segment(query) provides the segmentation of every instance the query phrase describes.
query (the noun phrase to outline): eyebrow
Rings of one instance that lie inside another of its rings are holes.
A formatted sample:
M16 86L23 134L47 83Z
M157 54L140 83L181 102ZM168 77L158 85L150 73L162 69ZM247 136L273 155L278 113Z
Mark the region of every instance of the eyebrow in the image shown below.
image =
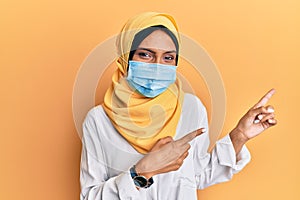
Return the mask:
M145 50L150 52L154 54L156 53L152 50L147 48L138 48L135 50ZM176 50L173 50L164 52L165 53L177 53L177 51Z

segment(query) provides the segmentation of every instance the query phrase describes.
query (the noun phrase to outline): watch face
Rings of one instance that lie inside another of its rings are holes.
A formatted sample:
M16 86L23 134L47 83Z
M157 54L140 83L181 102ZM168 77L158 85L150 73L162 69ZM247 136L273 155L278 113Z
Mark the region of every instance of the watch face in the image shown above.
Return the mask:
M142 188L147 186L148 182L146 178L142 176L137 176L133 178L135 185Z

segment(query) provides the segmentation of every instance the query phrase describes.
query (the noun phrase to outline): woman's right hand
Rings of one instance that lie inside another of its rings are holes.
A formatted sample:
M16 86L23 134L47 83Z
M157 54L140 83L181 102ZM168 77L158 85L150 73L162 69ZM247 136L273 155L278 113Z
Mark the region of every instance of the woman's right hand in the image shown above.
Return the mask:
M175 141L170 136L163 138L159 139L148 153L136 164L135 168L138 174L144 176L148 179L154 175L178 170L182 165L184 160L188 155L188 151L190 148L189 142L193 140L196 137L200 135L205 132L205 128L201 128L186 135L180 139Z

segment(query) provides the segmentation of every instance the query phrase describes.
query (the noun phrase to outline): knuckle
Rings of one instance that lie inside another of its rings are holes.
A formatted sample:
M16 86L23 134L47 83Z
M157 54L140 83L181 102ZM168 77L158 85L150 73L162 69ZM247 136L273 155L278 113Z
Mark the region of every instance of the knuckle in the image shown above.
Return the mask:
M175 167L176 170L178 170L181 166L182 165L176 164Z
M187 149L190 149L191 147L191 146L188 142L187 144Z
M188 150L185 155L185 159L189 154Z
M267 108L266 107L262 107L261 110L262 113L266 113L267 112Z
M156 143L160 143L163 139L164 138L159 138L161 139L158 139Z
M178 159L176 162L176 164L181 166L183 162L183 160L182 159Z
M161 138L157 141L160 142L165 142L173 140L172 139L172 137L171 136L167 136L162 138Z
M164 140L168 140L169 141L174 139L170 136L168 136L164 138L166 139Z
M273 113L269 113L271 114L267 114L264 118L265 119L269 119L274 117Z

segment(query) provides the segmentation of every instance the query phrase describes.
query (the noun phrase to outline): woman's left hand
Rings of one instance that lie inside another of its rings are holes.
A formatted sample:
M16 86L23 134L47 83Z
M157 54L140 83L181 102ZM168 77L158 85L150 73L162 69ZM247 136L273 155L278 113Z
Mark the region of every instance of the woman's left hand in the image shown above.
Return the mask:
M242 145L248 140L253 138L261 133L265 130L277 124L277 120L275 118L274 110L273 106L266 106L266 104L275 92L275 91L276 90L272 89L268 92L251 108L248 111L239 121L236 127L231 131L230 136L234 146L237 153L240 151Z

